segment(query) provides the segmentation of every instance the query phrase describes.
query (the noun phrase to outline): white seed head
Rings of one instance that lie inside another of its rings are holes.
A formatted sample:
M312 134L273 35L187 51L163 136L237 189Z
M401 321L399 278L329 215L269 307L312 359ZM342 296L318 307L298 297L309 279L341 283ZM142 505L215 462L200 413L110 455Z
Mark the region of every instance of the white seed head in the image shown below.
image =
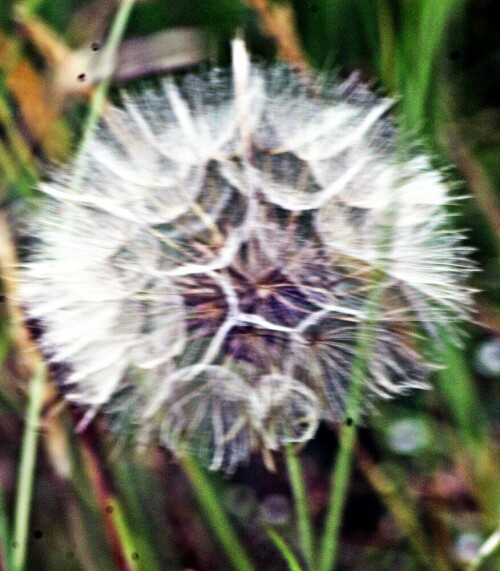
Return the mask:
M428 158L416 152L399 153L394 127L387 115L392 101L378 98L354 79L341 83L307 79L279 64L267 69L251 65L241 43L236 45L233 73L218 71L163 81L161 89L123 95L123 107L109 109L82 154L84 170L74 176L71 167L58 172L40 188L49 196L39 218L36 250L24 270L22 293L29 317L41 324L43 351L52 362L65 364L62 382L68 399L94 412L100 408L126 415L145 441L155 434L174 452L192 448L213 468L233 469L256 447L274 451L284 443L310 440L320 419L338 421L344 414L354 352L375 269L382 268L385 276L374 345L366 377L366 397L389 398L412 387L425 387L430 367L418 353L414 333L426 330L430 335L468 312L471 291L462 284L470 269L460 235L448 228L448 190L439 172L432 170ZM382 248L380 238L389 219L388 243Z

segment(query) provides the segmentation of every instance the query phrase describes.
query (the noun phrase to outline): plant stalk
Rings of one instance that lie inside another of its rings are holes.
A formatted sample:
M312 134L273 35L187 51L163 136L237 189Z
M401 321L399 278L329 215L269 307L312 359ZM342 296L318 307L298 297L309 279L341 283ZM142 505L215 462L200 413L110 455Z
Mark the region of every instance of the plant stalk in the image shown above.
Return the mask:
M220 499L207 476L199 465L196 460L186 454L180 460L181 465L193 488L199 502L214 533L217 537L233 567L237 571L254 571L255 567L251 562L243 546L237 537L221 505Z
M26 554L33 487L33 483L36 460L40 417L43 401L46 366L44 362L39 361L30 382L29 393L29 402L22 444L18 476L18 483L14 521L13 548L14 548L13 561L15 571L23 571L26 563Z
M294 499L297 520L302 552L306 561L309 570L314 570L314 545L310 513L304 481L299 459L294 446L290 444L286 446L285 452L288 471Z

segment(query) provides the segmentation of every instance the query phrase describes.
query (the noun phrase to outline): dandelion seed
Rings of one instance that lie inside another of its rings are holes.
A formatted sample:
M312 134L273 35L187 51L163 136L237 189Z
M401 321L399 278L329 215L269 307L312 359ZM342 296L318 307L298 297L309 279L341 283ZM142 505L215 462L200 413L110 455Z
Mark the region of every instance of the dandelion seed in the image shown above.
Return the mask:
M165 79L162 89L123 95L123 108L109 110L84 151L86 169L75 189L70 167L55 173L41 188L48 196L38 221L37 246L24 271L22 292L28 315L42 324L41 346L52 363L65 363L63 384L67 398L94 413L100 409L127 416L143 442L154 436L176 453L192 449L214 469L233 470L253 449L278 450L285 442L303 442L312 438L320 420L337 421L343 419L354 353L374 269L383 267L385 279L372 355L366 375L366 410L373 398L390 398L409 389L426 387L431 366L418 353L414 334L426 329L429 335L468 313L471 291L463 284L470 268L460 234L447 229L448 190L439 172L432 170L427 158L415 152L405 162L397 151L394 128L387 115L392 102L377 98L353 78L342 84L306 80L280 64L266 69L251 65L241 43L236 42L234 73L218 71L181 80ZM390 212L390 242L383 251L384 263L380 266L379 232Z

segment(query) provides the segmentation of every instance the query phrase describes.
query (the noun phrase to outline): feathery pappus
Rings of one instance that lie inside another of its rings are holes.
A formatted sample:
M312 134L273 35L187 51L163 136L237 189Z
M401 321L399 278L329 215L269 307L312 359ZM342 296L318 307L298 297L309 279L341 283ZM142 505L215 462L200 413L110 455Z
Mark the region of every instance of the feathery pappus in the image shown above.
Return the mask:
M142 442L156 437L175 453L193 449L211 468L232 471L253 449L276 450L287 443L311 440L320 420L337 421L343 418L356 344L375 270L382 268L384 277L374 341L364 386L364 410L376 398L388 398L413 388L425 388L431 365L420 355L414 336L422 331L431 336L468 314L472 293L464 284L470 268L461 234L448 228L448 187L425 155L416 151L400 153L395 127L388 114L393 101L376 96L353 76L344 83L307 78L279 63L267 68L251 64L242 41L234 40L232 71L216 70L178 80L166 77L159 88L124 94L122 107L109 108L83 151L84 169L75 185L72 165L58 171L40 187L47 196L38 219L37 244L23 272L22 296L29 317L42 323L41 345L52 362L65 364L63 383L67 399L88 409L88 419L98 410L126 414ZM383 249L379 240L389 219L390 227Z

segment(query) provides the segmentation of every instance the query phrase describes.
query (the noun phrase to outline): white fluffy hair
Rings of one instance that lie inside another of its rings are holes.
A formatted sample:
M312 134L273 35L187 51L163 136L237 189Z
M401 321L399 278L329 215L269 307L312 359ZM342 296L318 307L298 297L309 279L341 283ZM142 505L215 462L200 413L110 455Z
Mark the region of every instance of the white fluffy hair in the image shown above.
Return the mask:
M160 88L124 94L122 108L109 108L83 152L84 171L75 185L71 166L57 172L40 188L48 197L38 221L37 246L24 271L22 293L29 317L42 324L41 344L49 360L67 365L62 383L67 398L94 413L100 408L127 416L143 441L157 435L174 453L191 448L214 469L233 470L255 447L274 451L287 442L304 442L314 436L319 420L337 421L343 417L358 333L366 312L365 304L376 268L383 268L384 282L372 354L366 376L365 397L389 398L412 387L426 387L430 367L417 351L415 333L432 335L468 313L471 291L462 283L470 269L461 234L448 229L450 195L440 172L433 170L427 157L414 150L401 154L393 125L387 115L393 101L377 97L352 77L343 83L307 78L279 64L266 68L251 64L241 40L234 41L232 73L218 70L182 79L164 78ZM389 242L380 248L380 238L390 219Z

